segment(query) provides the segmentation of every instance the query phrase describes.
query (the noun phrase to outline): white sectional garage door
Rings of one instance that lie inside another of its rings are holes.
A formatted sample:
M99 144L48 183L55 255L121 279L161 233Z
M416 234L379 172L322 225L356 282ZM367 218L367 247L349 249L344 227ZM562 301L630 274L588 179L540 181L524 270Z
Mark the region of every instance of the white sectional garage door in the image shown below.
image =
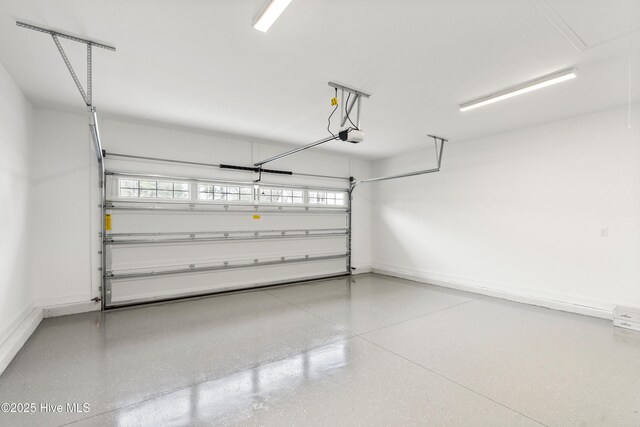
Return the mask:
M271 184L126 173L108 173L106 183L105 294L105 308L153 301L318 278L349 274L349 199L346 189L287 184Z

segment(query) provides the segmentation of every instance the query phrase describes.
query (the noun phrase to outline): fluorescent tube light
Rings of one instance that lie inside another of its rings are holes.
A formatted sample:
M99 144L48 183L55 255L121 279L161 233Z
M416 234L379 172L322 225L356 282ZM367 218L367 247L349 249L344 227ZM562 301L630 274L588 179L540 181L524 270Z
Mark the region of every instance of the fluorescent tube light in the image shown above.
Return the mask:
M262 32L267 32L269 29L291 2L293 0L270 0L261 11L254 20L253 27Z
M475 100L464 103L459 106L460 111L462 112L483 106L542 88L565 81L573 79L577 77L577 69L573 68L563 70L534 79L502 91L479 98Z

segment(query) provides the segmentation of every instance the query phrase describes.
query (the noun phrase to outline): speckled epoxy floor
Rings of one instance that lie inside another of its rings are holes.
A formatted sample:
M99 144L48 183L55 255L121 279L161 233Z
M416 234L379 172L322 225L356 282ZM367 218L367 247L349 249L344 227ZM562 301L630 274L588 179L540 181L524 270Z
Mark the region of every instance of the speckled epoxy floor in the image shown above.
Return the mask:
M0 414L0 425L215 425L459 425L493 426L554 425L640 426L640 334L615 328L608 321L544 309L372 274L342 279L103 313L96 312L45 320L0 378L0 402L89 403L90 412Z

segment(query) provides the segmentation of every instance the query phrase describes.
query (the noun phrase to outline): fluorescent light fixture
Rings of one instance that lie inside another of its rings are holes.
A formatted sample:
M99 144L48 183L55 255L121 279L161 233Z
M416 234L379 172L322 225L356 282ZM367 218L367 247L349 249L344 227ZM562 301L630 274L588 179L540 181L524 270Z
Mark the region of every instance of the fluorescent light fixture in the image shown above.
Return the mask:
M267 32L273 24L293 0L270 0L261 11L254 20L253 27L262 32Z
M500 101L552 85L565 81L573 79L577 77L577 69L576 68L566 69L537 78L499 92L494 93L475 100L464 103L459 106L460 111L466 111Z

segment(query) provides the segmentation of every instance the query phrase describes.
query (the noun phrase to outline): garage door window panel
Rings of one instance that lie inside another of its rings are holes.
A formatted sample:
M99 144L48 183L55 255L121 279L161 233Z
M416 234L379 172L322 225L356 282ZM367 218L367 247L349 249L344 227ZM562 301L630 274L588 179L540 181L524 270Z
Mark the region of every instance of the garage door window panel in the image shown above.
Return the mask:
M123 198L156 199L166 199L189 200L190 196L189 184L181 182L145 180L125 179L119 180L119 196Z
M205 201L214 201L225 202L229 201L244 202L253 202L253 187L213 184L198 184L198 200Z
M304 204L304 191L302 190L287 188L260 188L259 192L260 196L260 202L275 204Z
M346 193L340 192L309 191L308 194L309 200L309 204L314 205L340 206L344 206L346 203Z

